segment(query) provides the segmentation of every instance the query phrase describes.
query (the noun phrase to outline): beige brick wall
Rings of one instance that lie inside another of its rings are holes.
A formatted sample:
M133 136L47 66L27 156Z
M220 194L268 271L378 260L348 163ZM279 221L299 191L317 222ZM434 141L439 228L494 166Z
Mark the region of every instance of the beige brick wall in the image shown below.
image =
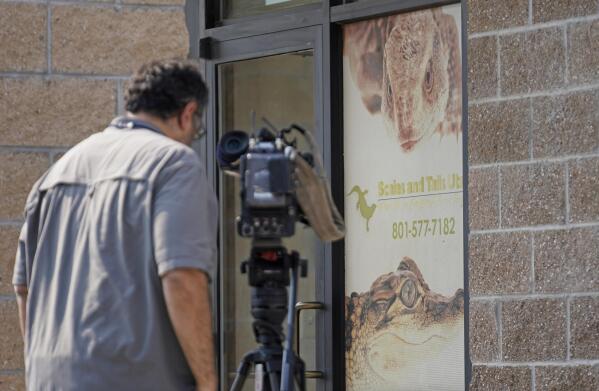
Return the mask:
M474 365L472 390L599 390L599 138L599 0L469 0L470 189L470 217L471 355ZM14 1L0 1L0 236L0 390L23 390L23 362L10 277L23 203L30 185L61 153L86 136L101 129L122 108L123 86L129 72L146 59L165 57L184 57L188 51L182 0Z
M179 57L186 58L188 51L188 33L185 25L184 0L76 0L70 1L38 0L10 1L0 0L0 158L0 390L23 390L23 346L21 341L11 280L16 245L25 200L32 183L67 149L89 135L102 129L112 118L123 110L123 87L130 73L140 64L151 59Z
M599 390L599 43L599 0L469 0L469 91L470 217L471 357L474 364L472 390Z

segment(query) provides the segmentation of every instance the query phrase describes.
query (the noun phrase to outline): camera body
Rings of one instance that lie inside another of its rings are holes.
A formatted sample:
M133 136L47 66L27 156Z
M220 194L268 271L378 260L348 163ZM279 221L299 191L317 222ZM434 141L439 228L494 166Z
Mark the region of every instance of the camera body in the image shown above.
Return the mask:
M248 151L240 157L241 205L241 213L237 222L237 228L239 236L258 238L273 238L288 237L294 235L297 212L297 202L295 196L295 163L293 159L295 151L291 146L286 145L278 140L269 140L251 139Z
M249 137L244 131L231 131L222 136L217 147L217 159L221 168L226 172L236 174L240 177L241 193L241 212L237 219L237 231L240 236L258 239L277 239L293 236L295 232L295 224L297 220L305 222L301 215L301 210L296 196L297 184L295 160L299 153L293 146L286 142L282 134L275 136L265 129L261 129L256 136ZM312 162L311 156L306 157Z

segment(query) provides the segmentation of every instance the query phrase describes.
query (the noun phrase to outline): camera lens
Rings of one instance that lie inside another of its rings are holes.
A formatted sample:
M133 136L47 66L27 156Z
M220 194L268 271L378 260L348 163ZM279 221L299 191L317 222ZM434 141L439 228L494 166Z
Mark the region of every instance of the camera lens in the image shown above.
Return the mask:
M228 140L227 139L227 143L225 147L226 150L238 150L241 144L242 143L238 140L240 139L233 138Z
M218 162L221 167L227 167L240 158L240 156L247 152L249 144L249 136L244 131L234 130L224 134L221 138L217 146L216 155Z

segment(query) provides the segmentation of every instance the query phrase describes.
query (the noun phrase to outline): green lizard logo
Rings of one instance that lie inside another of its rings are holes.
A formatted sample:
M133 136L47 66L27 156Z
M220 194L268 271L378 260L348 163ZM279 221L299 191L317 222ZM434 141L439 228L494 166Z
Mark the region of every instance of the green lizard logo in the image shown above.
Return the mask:
M353 193L357 193L358 199L356 206L360 213L363 218L366 219L366 227L367 233L369 230L369 221L372 217L374 213L376 208L376 204L368 205L365 197L369 190L363 190L356 184L346 196L349 196Z

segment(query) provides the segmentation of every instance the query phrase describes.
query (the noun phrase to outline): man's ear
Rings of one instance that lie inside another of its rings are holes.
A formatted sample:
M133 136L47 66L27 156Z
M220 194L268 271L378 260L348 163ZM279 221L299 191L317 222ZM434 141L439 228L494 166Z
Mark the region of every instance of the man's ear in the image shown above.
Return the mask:
M178 117L178 124L181 129L185 129L185 125L190 126L188 125L192 123L194 114L198 108L198 104L194 99L186 104L181 112Z

